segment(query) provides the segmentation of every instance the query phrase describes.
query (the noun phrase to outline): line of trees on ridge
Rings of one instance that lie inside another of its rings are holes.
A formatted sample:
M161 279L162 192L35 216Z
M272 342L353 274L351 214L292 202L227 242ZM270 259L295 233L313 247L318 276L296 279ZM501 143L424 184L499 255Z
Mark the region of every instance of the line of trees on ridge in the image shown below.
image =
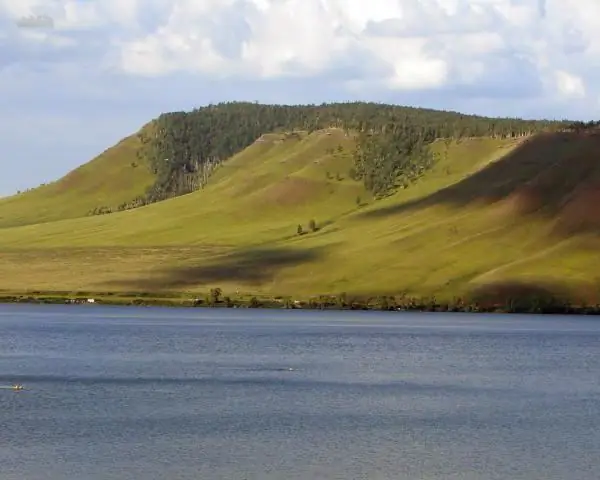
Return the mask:
M356 148L353 154L354 166L350 174L354 179L363 181L366 188L376 197L386 196L402 185L406 185L429 169L435 160L426 146L438 138L457 139L471 137L486 137L505 138L526 136L545 131L569 130L575 124L566 121L526 120L515 118L491 118L429 109L361 102L312 105L271 105L246 102L228 102L198 108L188 112L175 112L162 114L139 133L142 146L137 157L146 159L157 179L144 195L119 206L119 210L133 208L195 191L203 187L211 175L223 161L249 146L265 133L304 130L309 132L334 127L341 128L356 138ZM98 213L108 213L109 209L99 209Z

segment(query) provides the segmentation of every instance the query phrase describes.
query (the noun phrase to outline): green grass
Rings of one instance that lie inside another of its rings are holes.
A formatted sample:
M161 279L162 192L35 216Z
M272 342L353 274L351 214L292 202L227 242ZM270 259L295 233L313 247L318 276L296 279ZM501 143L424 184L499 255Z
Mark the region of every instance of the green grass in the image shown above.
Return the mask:
M357 195L367 202L370 197L359 182L349 180L347 173L352 164L349 149L353 147L351 139L344 137L343 133L337 132L331 135L317 134L299 139L291 138L281 142L275 136L264 143L257 143L231 159L215 174L206 189L134 210L107 215L65 220L42 225L31 225L3 230L0 242L4 247L18 247L23 245L23 239L29 247L132 246L227 244L243 246L282 238L295 234L298 223L306 227L311 218L321 225L355 209ZM325 151L342 143L347 146L346 153L329 155ZM344 178L340 181L326 178L327 171L334 174L339 172Z
M85 216L94 208L102 206L115 208L120 204L130 201L142 194L154 181L154 176L144 162L136 158L136 153L140 145L138 138L134 135L124 139L89 162L74 170L59 180L26 192L0 200L0 228L22 225L40 223Z
M600 266L596 229L600 220L594 209L583 208L593 197L600 172L595 161L600 142L596 137L569 135L538 136L532 139L465 139L459 142L436 141L431 147L437 158L436 166L414 184L381 201L373 201L361 184L348 178L353 141L340 130L294 135L270 134L223 164L203 190L127 212L2 229L0 237L0 290L44 290L204 292L213 287L223 288L224 294L305 295L342 293L436 295L439 299L468 294L481 286L514 282L551 284L559 290L575 285L582 291L594 292ZM305 228L311 218L322 228L298 237L296 231L298 223ZM357 196L364 204L357 207Z

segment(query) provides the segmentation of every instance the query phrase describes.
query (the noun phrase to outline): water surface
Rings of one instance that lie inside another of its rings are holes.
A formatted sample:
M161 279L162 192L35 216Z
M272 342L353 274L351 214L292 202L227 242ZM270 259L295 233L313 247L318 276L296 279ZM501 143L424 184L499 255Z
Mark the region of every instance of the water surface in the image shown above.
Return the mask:
M600 322L592 317L555 317L357 312L328 312L139 308L135 307L0 305L0 387L22 382L26 388L22 393L0 388L0 476L1 480L74 479L473 479L594 479L600 467Z

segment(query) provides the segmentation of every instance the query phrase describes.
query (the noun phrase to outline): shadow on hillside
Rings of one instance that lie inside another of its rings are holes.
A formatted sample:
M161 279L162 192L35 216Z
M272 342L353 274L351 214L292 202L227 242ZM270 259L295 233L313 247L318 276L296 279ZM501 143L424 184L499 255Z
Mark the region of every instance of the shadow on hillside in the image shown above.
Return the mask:
M194 260L190 258L190 265L165 268L153 272L149 277L117 282L108 282L109 285L148 291L156 291L204 285L216 285L220 282L236 281L250 285L256 285L273 280L274 276L282 269L316 261L324 257L326 248L313 248L311 249L254 249L235 252L218 257L214 260L194 265Z
M532 307L545 308L598 302L597 290L593 285L576 287L564 283L543 281L539 282L507 281L483 285L472 290L468 297L469 301L473 302L483 307L508 306L516 310L526 310Z
M594 208L600 200L600 134L596 133L563 133L541 134L524 141L521 145L501 159L463 180L426 197L373 211L364 212L362 216L374 218L393 215L442 204L460 207L476 202L488 204L504 201L508 213L522 215L535 213L558 219L557 227L562 233L576 231L587 231L600 229L600 209Z

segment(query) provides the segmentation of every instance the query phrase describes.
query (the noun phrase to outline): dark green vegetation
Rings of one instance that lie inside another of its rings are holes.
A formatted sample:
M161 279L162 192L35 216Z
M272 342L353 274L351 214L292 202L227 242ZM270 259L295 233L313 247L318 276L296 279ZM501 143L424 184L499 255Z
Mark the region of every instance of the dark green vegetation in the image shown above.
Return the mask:
M157 179L144 198L137 199L131 206L148 203L191 192L205 185L211 173L220 163L249 146L264 133L305 131L310 133L333 127L343 129L347 135L357 135L352 176L364 182L367 189L377 196L390 194L399 184L405 186L431 166L434 160L426 147L438 138L497 137L501 138L526 136L537 132L563 128L566 123L509 119L496 119L423 109L366 103L331 104L318 106L285 106L248 103L227 103L200 108L193 111L163 114L139 134L144 148L139 153L139 158L148 160Z
M337 295L323 295L295 301L293 297L273 297L261 295L225 296L220 288L213 288L203 297L195 297L179 293L164 294L159 295L146 292L56 292L0 293L0 303L73 304L98 305L166 306L175 307L303 309L314 310L367 310L413 312L492 313L551 314L571 314L600 315L600 304L572 304L567 297L555 296L551 291L541 287L532 287L528 285L498 285L491 289L484 288L469 299L454 298L450 301L438 300L434 297L426 298L407 297L406 295L350 296L344 293Z
M600 214L596 206L600 197L600 137L596 124L494 119L427 110L371 104L346 104L294 107L233 103L202 108L189 113L166 114L54 184L0 201L0 287L7 297L31 296L64 300L83 290L103 301L233 306L304 306L308 308L391 308L437 310L568 311L572 306L600 304Z

